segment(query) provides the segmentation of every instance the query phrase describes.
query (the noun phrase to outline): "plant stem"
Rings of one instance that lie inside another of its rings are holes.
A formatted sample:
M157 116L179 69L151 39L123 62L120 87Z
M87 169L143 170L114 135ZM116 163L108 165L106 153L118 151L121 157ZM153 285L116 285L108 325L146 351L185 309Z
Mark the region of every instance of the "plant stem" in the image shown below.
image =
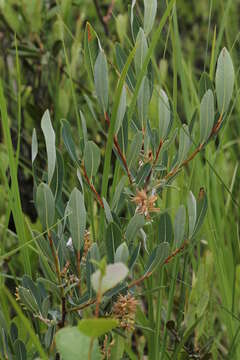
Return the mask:
M96 10L97 15L100 21L101 22L104 29L105 35L108 36L109 32L107 22L105 22L103 17L101 13L100 4L99 6L98 0L93 0Z
M97 191L96 190L94 186L91 182L86 172L86 169L84 165L83 166L83 173L84 177L90 188L94 194L100 206L104 209L104 205L101 197Z
M126 159L123 153L122 152L119 144L116 135L114 135L114 144L119 155L123 163L123 164L128 176L130 184L132 185L133 183L132 177L129 169L127 163ZM106 111L105 114L105 119L109 127L110 127L110 120L108 115Z
M167 264L182 251L185 249L188 244L188 242L189 241L185 240L182 246L174 251L173 253L169 255L161 265L162 268L165 264ZM98 302L100 303L98 298L93 298L95 299L92 299L86 303L82 305L71 308L67 311L70 312L79 311L84 309L91 305L92 305ZM153 273L155 271L153 271L146 274L145 274L138 279L133 281L130 284L129 283L127 288L129 289L140 284L145 280L149 278ZM99 311L99 307L98 310L96 307L96 313L100 312Z

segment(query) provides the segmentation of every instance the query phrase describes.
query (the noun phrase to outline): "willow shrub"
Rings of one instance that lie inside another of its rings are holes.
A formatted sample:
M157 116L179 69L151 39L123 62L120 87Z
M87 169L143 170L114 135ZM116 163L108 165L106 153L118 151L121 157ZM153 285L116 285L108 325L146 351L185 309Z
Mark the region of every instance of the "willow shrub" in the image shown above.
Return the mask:
M148 312L144 308L144 301L136 295L144 282L196 244L197 236L207 211L207 201L203 188L196 197L191 191L185 203L179 207L173 219L161 205L161 197L164 192L170 191L173 181L209 143L215 139L225 122L230 105L234 83L234 70L230 55L225 47L221 52L218 59L214 85L205 72L200 79L200 106L193 115L190 125L183 124L178 130L173 113L176 105L170 99L166 89L159 89L154 86L154 75L151 59L165 23L175 2L170 2L156 31L151 35L157 8L157 0L144 1L145 9L143 21L136 17L134 3L130 11L132 38L131 50L122 48L120 44L116 44L113 77L117 77L116 90L109 86L109 64L99 38L90 24L86 24L84 50L85 62L90 84L94 84L95 91L94 95L102 116L98 119L106 138L106 149L102 149L90 138L84 113L80 112L78 132L79 144L74 143L73 130L68 120L61 120L61 139L56 138L49 111L44 112L41 125L46 145L47 169L40 170L36 164L39 153L37 135L34 130L32 140L32 160L34 179L34 200L44 232L33 234L37 244L40 271L35 280L26 274L17 290L17 297L25 313L29 315L44 353L46 357L66 360L81 359L100 359L102 353L105 358L122 359L124 355L134 358L131 349L131 334L135 327L135 315L137 310L147 318ZM7 353L10 359L13 352L21 359L35 358L37 353L44 358L36 345L28 340L24 343L18 336L17 325L13 323L9 334L5 334L2 354ZM166 337L161 337L161 327L166 328L166 321L161 316L161 308L156 308L156 321L151 325L155 332L155 336L146 336L149 358L160 359L166 350ZM158 93L158 115L153 121L149 121L149 105L154 90ZM76 187L69 191L68 179L64 179L64 167L69 163L78 181ZM178 351L182 350L178 343Z

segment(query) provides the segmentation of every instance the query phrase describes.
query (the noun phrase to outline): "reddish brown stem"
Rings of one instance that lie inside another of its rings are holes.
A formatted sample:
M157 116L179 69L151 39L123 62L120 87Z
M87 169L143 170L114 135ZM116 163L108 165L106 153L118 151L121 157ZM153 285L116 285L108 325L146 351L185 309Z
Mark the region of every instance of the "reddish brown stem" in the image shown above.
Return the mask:
M84 165L83 166L83 173L84 177L90 188L94 194L100 206L104 209L104 205L100 195L99 195L94 186L90 181L90 180L86 172L86 169Z
M162 266L169 263L170 261L182 251L183 251L188 244L188 242L189 241L185 240L181 247L180 247L174 251L171 255L168 256L162 264L161 266ZM128 287L129 289L140 284L141 282L150 277L153 273L153 271L145 275L144 275L138 279L129 284Z
M90 301L83 305L74 307L68 310L70 312L83 310L84 309L91 305L96 304L96 313L95 311L96 317L98 313L99 315L99 308L100 304L99 297L99 293L97 297L98 298L93 299ZM188 242L189 241L185 240L181 247L180 247L174 251L171 255L168 256L162 264L161 266L163 266L167 264L182 251L185 249L188 244ZM135 280L128 285L128 289L133 288L131 287L137 286L143 281L148 278L153 274L153 271L140 277L139 279Z
M158 149L157 150L156 156L154 160L152 168L145 182L145 188L147 188L149 182L152 174L153 169L157 162L159 157L159 154L163 144L163 140L161 138Z
M67 311L69 312L80 311L96 303L96 297L95 299L91 299L91 300L84 304L79 306L73 307Z
M95 315L97 319L99 316L100 305L101 299L101 292L99 291L97 295L96 304L96 306Z
M155 166L158 160L159 154L163 144L163 140L161 138L159 145L156 155L153 165Z
M210 136L211 136L215 135L218 131L222 122L222 114L221 114L217 122L213 128Z
M169 173L164 177L164 180L166 180L175 175L182 167L187 165L190 161L194 159L196 155L200 152L203 146L203 144L200 144L197 149L193 152L190 157L183 162L183 163L178 166L177 166Z
M110 20L112 16L112 14L114 7L115 0L112 0L110 5L109 6L106 16L103 17L103 21L107 24Z
M101 11L100 6L98 0L93 0L96 10L98 17L100 21L101 22L104 29L106 35L110 34L109 33L108 27L106 22L104 21Z
M133 184L132 176L131 176L127 163L126 159L123 153L122 152L119 144L116 135L114 135L114 144L119 155L122 161L128 176L130 184ZM110 127L110 120L108 115L105 111L105 119L109 127Z
M168 174L163 178L166 180L170 177L171 177L176 174L176 172L184 166L186 166L190 161L194 159L197 154L201 151L204 145L204 143L203 143L198 146L198 147L189 158L184 161L180 166L176 167ZM221 114L217 122L214 126L211 132L210 137L211 137L217 133L221 125L222 121L222 114Z
M66 314L67 314L66 307L66 300L64 296L62 299L62 315L61 322L59 324L59 328L63 328L65 324Z

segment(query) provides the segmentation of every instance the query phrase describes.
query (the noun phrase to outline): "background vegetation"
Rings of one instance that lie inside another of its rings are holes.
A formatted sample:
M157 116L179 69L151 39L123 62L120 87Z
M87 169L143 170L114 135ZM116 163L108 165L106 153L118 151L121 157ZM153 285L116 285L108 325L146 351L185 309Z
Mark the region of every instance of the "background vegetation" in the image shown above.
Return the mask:
M205 70L214 81L217 58L222 48L227 47L233 60L235 71L234 95L228 121L214 142L210 143L174 181L174 186L161 201L160 205L174 215L180 204L185 203L190 189L196 195L203 186L208 200L208 212L196 245L179 255L180 262L179 273L174 272L174 262L167 267L161 294L164 308L163 319L175 321L162 328L162 340L166 336L169 346L183 342L179 358L190 358L195 354L202 359L212 357L216 359L239 359L240 307L239 301L240 291L239 196L239 136L240 130L239 71L239 0L193 1L176 0L175 15L169 17L155 51L155 62L153 62L154 86L166 89L170 99L175 104L174 123L179 127L184 123L189 124L195 110L199 107L200 77ZM101 41L108 60L110 89L116 88L116 67L115 45L117 41L124 47L129 47L130 36L129 9L130 2L117 0L111 5L110 1L73 0L51 1L31 0L0 0L0 71L6 100L12 139L16 155L14 165L9 152L9 144L3 137L3 129L0 127L0 259L1 263L0 284L13 295L16 287L20 285L23 274L27 272L35 275L40 271L35 241L28 244L29 263L22 261L19 246L33 238L33 233L43 231L33 202L33 177L31 159L32 132L34 127L38 135L39 148L38 169L45 167L45 145L41 130L41 119L45 110L49 108L60 150L63 146L61 135L61 119L68 119L75 142L79 144L80 110L84 113L90 138L96 142L104 156L106 141L105 135L106 130L100 109L96 104L93 84L89 81L84 58L84 35L87 21L93 26ZM125 358L143 358L143 354L149 353L149 339L156 330L155 311L149 304L155 304L159 291L160 278L156 277L144 283L142 295L148 305L148 312L137 312L136 325L129 348L125 348ZM0 290L0 327L9 329L13 320L17 324L20 338L26 342L26 326L14 300L6 290ZM67 195L76 184L76 176L68 156L64 152L65 173L64 190ZM154 30L158 25L169 1L159 1ZM21 203L10 204L8 187L10 183L15 194L19 187ZM0 356L7 359L5 332L0 333ZM150 106L150 119L157 117L156 97L153 96ZM143 14L143 1L137 1L137 9L140 19ZM101 178L96 178L95 187L101 190ZM18 169L18 183L13 180L12 173ZM174 297L168 314L169 299L173 291ZM94 240L98 240L99 232L95 229ZM89 194L87 203L94 202ZM187 329L190 335L183 338ZM148 358L155 358L153 354Z

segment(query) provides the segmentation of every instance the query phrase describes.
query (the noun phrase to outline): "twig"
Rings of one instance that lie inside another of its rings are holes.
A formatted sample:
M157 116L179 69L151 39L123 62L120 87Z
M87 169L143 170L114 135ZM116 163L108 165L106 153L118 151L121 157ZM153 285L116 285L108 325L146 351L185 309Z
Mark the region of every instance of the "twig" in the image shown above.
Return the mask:
M108 36L109 32L107 23L105 22L103 17L101 13L101 10L99 5L98 0L93 0L94 4L96 9L97 15L99 19L102 24L106 35Z
M116 135L114 135L114 144L119 155L123 163L125 169L127 173L129 181L131 185L133 184L132 175L131 177L130 171L128 167L126 159L123 153L122 152L119 144ZM109 127L110 127L110 120L108 115L106 111L105 114L105 119Z
M94 194L100 206L104 209L104 205L101 197L97 191L92 183L91 183L89 178L86 172L86 169L84 165L83 166L83 173L84 177L90 188Z
M66 299L64 296L62 299L62 315L61 322L59 324L59 328L63 328L65 324L66 314L67 314L66 307Z
M109 6L106 16L103 17L104 22L107 24L110 20L112 16L113 11L115 2L115 0L112 0L111 4Z
M156 155L153 165L155 166L158 160L159 154L162 147L164 141L161 139L159 145Z
M166 265L167 264L176 256L182 251L184 250L189 243L188 244L188 240L185 240L181 247L180 247L174 251L171 255L169 255L161 265L162 266ZM84 309L91 305L95 304L98 302L98 298L95 298L82 305L74 307L68 310L68 312L70 312L79 311ZM143 281L148 278L152 275L154 271L152 271L140 277L139 279L135 280L128 285L128 289L129 289L140 284Z
M164 177L164 180L166 180L175 175L177 171L179 171L182 167L187 165L190 161L194 159L197 154L201 151L204 146L204 143L203 143L199 145L189 158L184 161L183 162L183 163L178 166L177 166L169 173ZM209 137L210 138L217 133L222 123L222 115L221 113L217 122L214 126Z
M99 289L96 300L96 304L95 317L97 318L99 317L99 313L101 300L101 289L99 286Z
M94 303L98 300L95 298L93 299L92 299L86 303L82 305L70 308L68 311L69 312L80 311L86 308L91 305L96 304Z
M182 251L183 251L188 244L188 242L189 241L185 240L181 247L180 247L174 251L171 255L168 256L162 264L161 266L163 266L167 264L176 256ZM154 270L144 275L138 279L134 281L128 285L128 289L129 289L140 284L143 281L148 278L153 274Z
M170 177L174 176L177 172L178 171L184 166L186 166L190 161L194 159L196 155L200 152L203 146L203 144L200 144L197 149L193 152L190 157L183 162L183 163L178 166L174 167L175 168L164 177L164 180L168 180Z
M158 160L160 151L162 147L164 141L161 138L157 151L152 167L148 176L145 182L145 188L147 188L149 182L152 174L152 172Z
M217 122L213 128L211 133L210 137L216 134L219 129L222 122L222 114L221 114Z

